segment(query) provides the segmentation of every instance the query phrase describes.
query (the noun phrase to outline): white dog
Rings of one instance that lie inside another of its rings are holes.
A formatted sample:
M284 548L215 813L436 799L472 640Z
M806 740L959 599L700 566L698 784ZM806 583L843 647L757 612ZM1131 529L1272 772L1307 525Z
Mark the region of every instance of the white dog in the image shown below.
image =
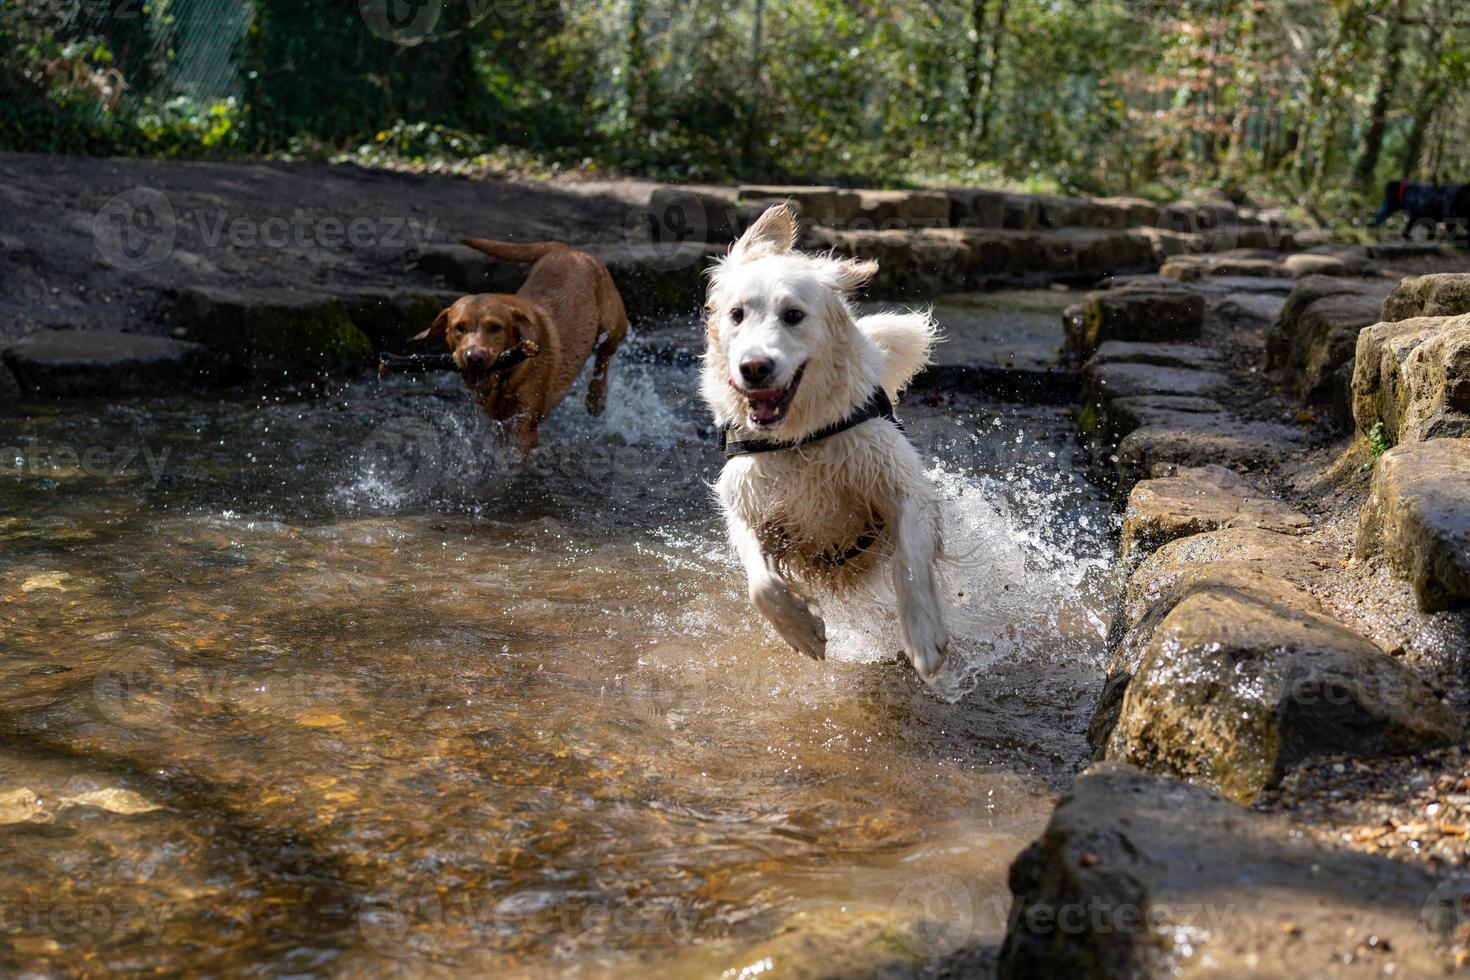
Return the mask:
M809 596L816 588L837 595L890 565L905 650L920 676L931 680L942 666L949 641L935 579L940 543L939 503L917 453L892 416L892 400L929 361L937 330L928 313L882 313L856 319L845 297L877 272L877 264L794 251L796 232L792 212L784 204L765 211L713 271L706 307L708 344L703 363L701 390L724 434L727 462L715 486L732 542L746 570L751 601L793 648L815 659L825 658L826 628Z

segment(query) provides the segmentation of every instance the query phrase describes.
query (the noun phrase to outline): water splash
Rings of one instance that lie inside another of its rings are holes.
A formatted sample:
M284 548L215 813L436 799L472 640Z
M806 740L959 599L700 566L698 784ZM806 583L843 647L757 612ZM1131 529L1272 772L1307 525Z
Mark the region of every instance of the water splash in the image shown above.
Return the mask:
M927 474L940 494L944 556L938 568L952 642L949 661L933 688L945 701L959 700L983 679L986 669L1001 660L1023 656L1067 660L1094 656L1107 625L1099 613L1115 587L1105 514L1099 505L1080 506L1076 479L1058 453L1037 445L1023 428L1011 433L998 418L988 428L958 440L945 436L937 440L937 457ZM868 662L893 658L901 647L893 589L880 574L866 593L845 604L828 603L829 655L835 659ZM977 455L991 457L988 465L976 461Z

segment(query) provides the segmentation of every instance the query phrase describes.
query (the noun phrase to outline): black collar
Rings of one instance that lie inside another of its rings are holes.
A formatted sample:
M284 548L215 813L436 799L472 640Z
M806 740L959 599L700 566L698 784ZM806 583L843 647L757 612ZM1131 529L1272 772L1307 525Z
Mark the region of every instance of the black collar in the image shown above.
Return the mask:
M722 427L719 434L721 447L727 459L745 455L792 449L820 441L876 418L884 418L891 422L902 431L903 427L896 418L891 400L883 389L879 387L864 404L840 421L816 431L795 442L779 442L760 440L729 441L729 427Z

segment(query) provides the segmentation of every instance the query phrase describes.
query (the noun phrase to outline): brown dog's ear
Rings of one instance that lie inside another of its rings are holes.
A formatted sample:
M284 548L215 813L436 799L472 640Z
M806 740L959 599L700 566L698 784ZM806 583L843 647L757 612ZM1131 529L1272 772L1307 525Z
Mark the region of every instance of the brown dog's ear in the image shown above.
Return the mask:
M783 254L791 251L795 246L797 230L795 216L789 205L784 203L769 207L741 237L732 249L731 254L749 257L761 254Z
M516 345L529 341L539 345L542 341L540 326L533 312L518 306L514 308L510 323Z
M432 325L411 339L417 341L428 339L432 337L442 337L446 335L449 318L449 309L447 308L439 312Z

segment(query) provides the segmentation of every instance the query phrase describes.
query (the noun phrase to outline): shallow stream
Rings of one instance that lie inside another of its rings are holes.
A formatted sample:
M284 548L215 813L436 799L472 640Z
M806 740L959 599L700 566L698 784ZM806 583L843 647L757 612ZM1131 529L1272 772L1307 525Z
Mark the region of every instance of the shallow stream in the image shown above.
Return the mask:
M829 610L829 661L815 664L790 651L751 611L706 486L719 464L690 369L641 363L630 353L615 364L608 415L590 420L574 394L550 421L531 466L516 466L453 378L352 383L324 397L27 405L0 420L0 973L61 975L132 971L226 975L771 976L917 971L926 960L982 973L1005 927L1007 864L1044 825L1056 794L1086 761L1085 721L1097 688L1104 613L1114 588L1106 504L1080 476L1064 414L959 398L900 410L946 498L947 590L964 639L936 690L896 660L891 617L880 601Z

